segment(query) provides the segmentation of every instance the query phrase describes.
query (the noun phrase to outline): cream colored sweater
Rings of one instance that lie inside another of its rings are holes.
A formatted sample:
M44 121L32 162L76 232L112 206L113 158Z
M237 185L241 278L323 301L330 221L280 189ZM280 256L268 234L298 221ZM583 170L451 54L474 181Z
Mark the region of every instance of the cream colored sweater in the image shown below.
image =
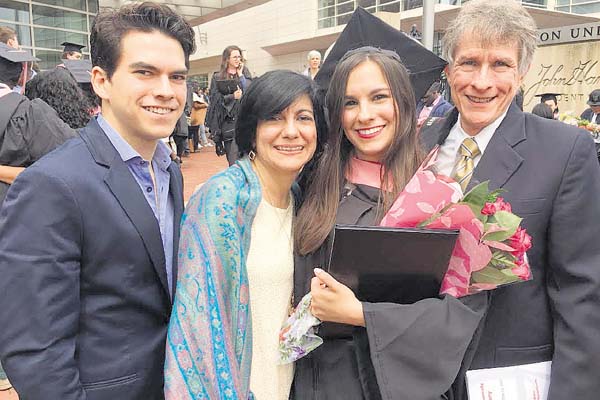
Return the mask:
M278 335L281 327L288 316L293 288L293 256L292 227L293 205L291 200L288 209L275 208L263 199L260 204L252 225L250 248L247 260L247 269L249 282L252 325L252 359L250 387L257 400L288 400L294 372L293 364L278 365Z

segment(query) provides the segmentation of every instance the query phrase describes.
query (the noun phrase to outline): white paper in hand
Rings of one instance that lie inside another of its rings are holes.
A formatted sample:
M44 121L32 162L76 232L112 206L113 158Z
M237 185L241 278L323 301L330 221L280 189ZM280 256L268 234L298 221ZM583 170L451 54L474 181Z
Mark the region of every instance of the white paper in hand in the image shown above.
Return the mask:
M550 383L551 361L537 363L499 368L472 370L468 371L466 375L469 400L546 400Z

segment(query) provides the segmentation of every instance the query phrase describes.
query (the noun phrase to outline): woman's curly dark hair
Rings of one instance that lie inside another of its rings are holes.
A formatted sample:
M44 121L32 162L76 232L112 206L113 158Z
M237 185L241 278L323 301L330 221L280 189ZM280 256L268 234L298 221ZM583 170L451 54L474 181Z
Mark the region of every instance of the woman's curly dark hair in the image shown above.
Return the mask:
M42 99L56 111L61 119L73 129L77 129L85 127L91 118L90 110L91 106L87 97L77 83L69 71L61 67L57 67L51 70L45 71L38 74L26 84L25 95L31 100L38 98Z

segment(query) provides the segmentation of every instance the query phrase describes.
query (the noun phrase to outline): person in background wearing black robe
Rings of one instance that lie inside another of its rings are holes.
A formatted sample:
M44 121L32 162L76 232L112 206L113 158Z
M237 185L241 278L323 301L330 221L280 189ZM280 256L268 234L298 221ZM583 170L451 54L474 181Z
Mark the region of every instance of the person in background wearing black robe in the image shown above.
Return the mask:
M241 49L237 46L232 45L225 48L222 55L220 71L213 74L210 86L210 100L206 118L206 124L209 128L211 132L212 138L215 143L216 149L218 155L226 155L230 167L239 157L237 146L234 139L235 135L235 126L239 111L240 100L250 81L244 73L244 67ZM217 87L217 80L234 80L239 83L235 92L231 93L221 93Z
M26 50L16 50L0 43L0 204L2 203L9 186L20 172L43 156L69 139L76 136L76 132L61 120L53 109L40 99L30 101L25 96L12 92L12 88L17 84L22 72L23 63L35 60Z
M36 60L27 51L14 49L0 42L0 206L3 202L10 185L22 170L70 138L76 135L75 131L61 121L54 110L41 100L30 101L25 97L11 90L17 85L23 69L23 63ZM0 364L0 389L7 392L12 391L10 384L6 378Z
M415 100L407 72L396 53L371 47L363 47L346 53L335 69L327 95L329 115L329 135L325 149L314 172L295 225L295 249L299 254L296 260L294 298L298 301L308 292L313 293L311 311L321 321L345 324L332 336L324 335L324 344L297 361L292 399L301 400L326 400L333 399L356 400L421 400L442 399L451 387L462 365L463 357L487 306L487 293L482 293L459 299L449 296L426 299L409 305L360 302L352 291L323 271L313 268L326 266L331 243L330 234L335 224L376 226L419 166L423 158L417 134Z

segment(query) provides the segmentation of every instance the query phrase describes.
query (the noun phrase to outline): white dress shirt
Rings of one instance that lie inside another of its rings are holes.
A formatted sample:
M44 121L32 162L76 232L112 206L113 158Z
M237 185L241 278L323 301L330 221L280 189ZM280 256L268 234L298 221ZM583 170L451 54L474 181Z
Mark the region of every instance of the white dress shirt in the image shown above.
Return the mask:
M440 147L435 164L437 171L441 174L451 177L459 155L458 151L463 140L469 137L473 137L479 148L481 154L474 158L474 165L476 167L493 135L506 116L507 110L493 122L481 130L477 135L473 136L468 135L463 129L461 123L461 117L459 113L457 121L450 131L448 136L444 142Z

